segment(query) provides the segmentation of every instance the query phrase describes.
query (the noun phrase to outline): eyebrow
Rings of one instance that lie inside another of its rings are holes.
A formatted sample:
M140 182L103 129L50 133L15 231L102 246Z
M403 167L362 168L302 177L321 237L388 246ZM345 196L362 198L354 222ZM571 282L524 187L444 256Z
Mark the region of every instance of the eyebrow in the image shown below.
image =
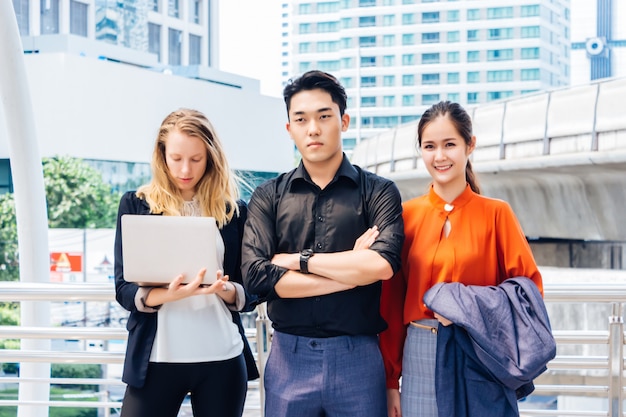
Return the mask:
M316 111L318 113L324 113L322 112L332 111L332 108L330 107L323 107L325 108L321 108ZM292 115L300 115L305 114L308 112L302 111L296 111L292 113L294 114Z

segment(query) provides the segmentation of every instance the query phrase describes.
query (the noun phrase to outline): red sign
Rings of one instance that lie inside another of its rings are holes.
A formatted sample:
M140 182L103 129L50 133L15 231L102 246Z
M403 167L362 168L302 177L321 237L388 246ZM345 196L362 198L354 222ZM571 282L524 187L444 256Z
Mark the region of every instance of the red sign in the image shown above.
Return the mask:
M82 252L50 252L50 272L82 272Z

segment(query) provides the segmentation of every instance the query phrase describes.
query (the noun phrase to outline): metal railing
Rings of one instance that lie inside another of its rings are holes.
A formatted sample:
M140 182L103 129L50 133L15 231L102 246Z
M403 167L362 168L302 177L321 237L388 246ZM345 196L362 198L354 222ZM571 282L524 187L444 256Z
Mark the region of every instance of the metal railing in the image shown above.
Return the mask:
M624 417L624 305L626 301L626 286L617 284L554 284L544 283L546 304L550 313L557 345L557 357L548 364L548 370L535 381L536 389L532 396L588 398L599 398L606 402L606 410L554 409L533 409L532 403L520 402L520 408L522 416L597 416ZM81 284L0 282L0 301L93 301L114 302L114 286L107 284ZM125 328L91 327L42 327L0 326L0 339L18 339L125 340L127 336ZM36 351L0 349L0 363L24 362L100 364L122 364L124 353L108 351ZM75 399L53 399L38 402L9 399L0 399L0 407L7 406L89 407L103 409L106 416L121 407L121 400L111 400L103 390L97 401L79 401ZM271 345L271 327L265 313L265 306L261 304L255 313L256 328L248 327L246 333L256 353L261 374ZM97 385L102 387L124 385L118 378L27 378L16 376L2 376L0 384L43 383L58 385ZM597 306L596 315L606 313L600 329L588 329L583 321L573 319L576 328L561 329L561 320L555 320L557 315L576 315L583 306ZM256 408L260 417L263 413L263 377L254 383L254 388L259 390L260 403Z

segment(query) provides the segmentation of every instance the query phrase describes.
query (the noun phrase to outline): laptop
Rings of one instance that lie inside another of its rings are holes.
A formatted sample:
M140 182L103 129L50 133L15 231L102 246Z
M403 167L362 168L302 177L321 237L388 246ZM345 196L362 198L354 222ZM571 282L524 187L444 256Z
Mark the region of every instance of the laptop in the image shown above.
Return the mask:
M121 219L122 250L124 271L124 279L129 282L134 282L143 286L161 286L169 283L180 274L184 275L184 284L194 280L201 267L207 269L202 285L209 285L216 280L216 272L220 267L217 257L216 240L218 231L215 218L211 217L144 215L135 215L125 214Z

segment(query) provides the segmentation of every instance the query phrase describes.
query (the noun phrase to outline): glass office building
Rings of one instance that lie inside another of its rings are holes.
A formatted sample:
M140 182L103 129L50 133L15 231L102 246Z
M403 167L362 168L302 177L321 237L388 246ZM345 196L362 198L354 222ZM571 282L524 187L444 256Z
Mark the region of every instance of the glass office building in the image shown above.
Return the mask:
M320 69L336 75L346 88L349 98L348 111L352 118L350 130L344 136L344 148L349 151L361 139L418 119L426 108L442 99L472 105L562 86L569 85L570 24L569 17L569 0L456 0L293 0L283 5L283 71L284 80L312 69Z

